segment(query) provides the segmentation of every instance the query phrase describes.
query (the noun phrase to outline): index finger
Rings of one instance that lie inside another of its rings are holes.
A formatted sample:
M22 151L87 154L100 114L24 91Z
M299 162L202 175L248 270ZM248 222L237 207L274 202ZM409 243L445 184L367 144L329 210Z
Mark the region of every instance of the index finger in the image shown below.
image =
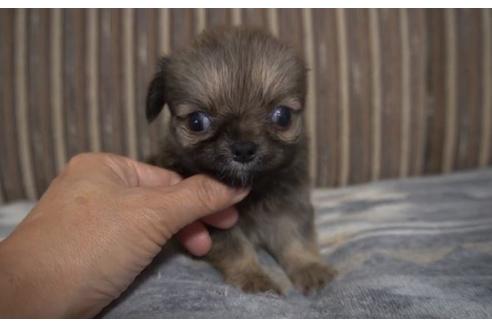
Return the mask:
M182 179L178 174L170 170L144 163L131 160L129 161L135 170L138 180L138 186L145 187L150 187L167 186L174 185L180 182Z

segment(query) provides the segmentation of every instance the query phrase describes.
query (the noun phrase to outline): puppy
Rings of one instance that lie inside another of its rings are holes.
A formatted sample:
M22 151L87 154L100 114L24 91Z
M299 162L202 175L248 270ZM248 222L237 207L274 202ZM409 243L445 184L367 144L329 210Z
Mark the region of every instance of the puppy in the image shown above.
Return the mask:
M256 250L260 246L270 253L284 269L294 286L304 292L320 288L334 277L335 271L325 264L319 254L314 229L307 166L307 145L303 117L306 88L306 69L303 62L292 49L271 36L258 31L239 29L204 32L190 48L161 59L158 71L150 84L147 97L146 116L149 121L154 120L166 103L170 110L169 132L160 153L154 159L154 164L174 170L184 176L205 173L231 186L252 188L247 198L237 205L239 223L230 230L211 229L213 245L206 259L220 271L227 282L247 292L283 292L277 282L264 272L258 261Z

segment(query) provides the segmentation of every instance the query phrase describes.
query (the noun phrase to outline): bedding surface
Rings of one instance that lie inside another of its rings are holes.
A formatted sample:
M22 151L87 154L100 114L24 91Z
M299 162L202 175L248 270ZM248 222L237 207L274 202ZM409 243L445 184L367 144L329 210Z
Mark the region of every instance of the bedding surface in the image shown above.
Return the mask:
M184 255L172 247L165 249L139 277L127 292L99 315L105 318L492 318L492 169L441 176L388 181L332 190L316 190L313 195L319 241L324 257L340 272L335 280L317 293L306 297L292 289L283 297L270 294L249 295L223 283L219 274L205 262ZM31 207L32 203L18 203L0 207L0 238L6 236ZM266 269L272 274L279 275L287 288L291 284L272 259L263 252L261 259Z

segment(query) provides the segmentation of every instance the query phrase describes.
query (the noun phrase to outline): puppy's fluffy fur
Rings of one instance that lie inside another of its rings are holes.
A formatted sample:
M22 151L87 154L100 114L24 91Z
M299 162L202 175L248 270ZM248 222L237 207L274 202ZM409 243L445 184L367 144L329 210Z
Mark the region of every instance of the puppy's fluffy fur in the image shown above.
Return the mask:
M262 247L274 256L296 287L306 292L320 287L333 278L335 272L322 261L318 251L313 223L313 211L310 203L307 167L307 146L303 120L303 113L306 90L306 70L303 62L292 49L271 36L258 31L239 29L207 31L199 37L191 48L183 50L161 60L159 69L149 87L146 112L148 120L152 121L167 103L171 112L169 131L160 154L155 157L154 163L176 171L184 176L200 173L206 173L232 186L247 186L252 189L247 198L236 206L240 215L239 223L230 230L212 229L213 247L206 259L223 273L226 281L248 292L274 291L279 293L283 292L277 283L264 272L257 260L256 247ZM239 141L255 144L254 159L244 163L236 161L231 146ZM190 116L197 112L206 114L211 126L201 131L194 131L190 126ZM287 126L279 126L272 122L272 111L280 106L288 109L290 121Z

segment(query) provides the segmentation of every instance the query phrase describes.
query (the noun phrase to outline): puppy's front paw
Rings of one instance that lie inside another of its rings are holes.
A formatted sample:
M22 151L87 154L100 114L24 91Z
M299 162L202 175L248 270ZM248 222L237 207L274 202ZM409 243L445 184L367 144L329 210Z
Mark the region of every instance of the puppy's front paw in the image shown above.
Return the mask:
M337 273L336 271L327 265L319 262L315 262L311 263L305 264L300 267L292 272L289 276L294 286L305 294L307 294L315 290L322 288L326 284L333 280Z
M247 293L253 293L272 292L279 295L283 294L281 289L268 275L261 271L248 271L237 274L232 277L227 277L227 281L233 285L241 289Z

